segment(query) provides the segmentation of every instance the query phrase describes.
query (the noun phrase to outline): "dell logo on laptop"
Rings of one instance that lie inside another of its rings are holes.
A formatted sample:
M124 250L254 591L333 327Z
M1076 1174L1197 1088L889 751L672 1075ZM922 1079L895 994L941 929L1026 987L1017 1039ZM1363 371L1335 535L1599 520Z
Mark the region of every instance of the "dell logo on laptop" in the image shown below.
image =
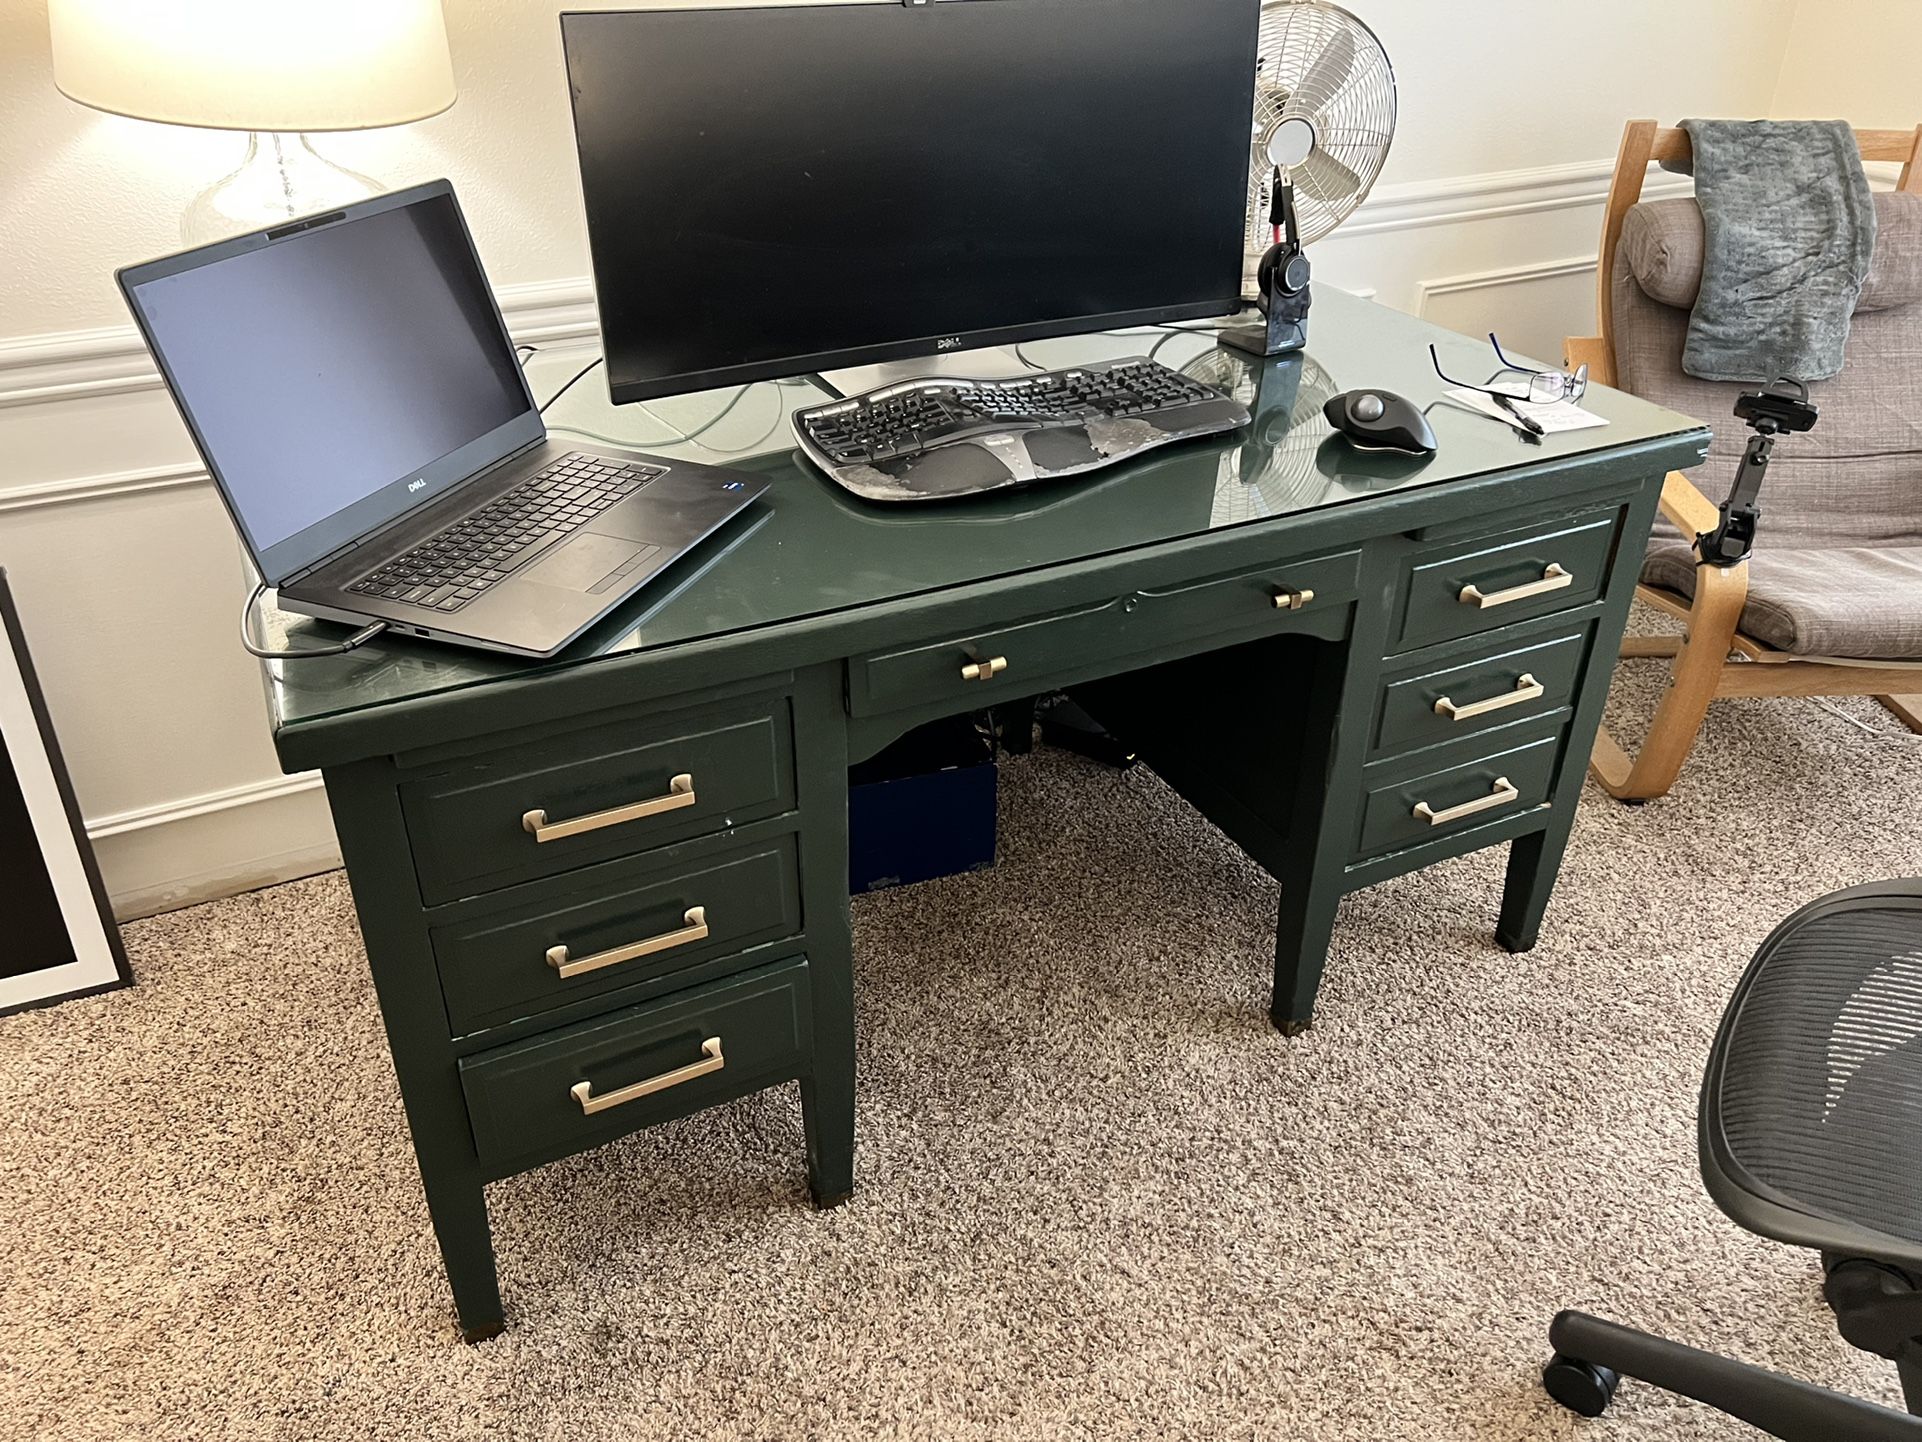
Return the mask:
M407 488L410 495L419 491L427 484L424 477L415 479L409 483Z
M963 341L959 335L938 340L937 345L937 351L944 351L957 350L962 347Z

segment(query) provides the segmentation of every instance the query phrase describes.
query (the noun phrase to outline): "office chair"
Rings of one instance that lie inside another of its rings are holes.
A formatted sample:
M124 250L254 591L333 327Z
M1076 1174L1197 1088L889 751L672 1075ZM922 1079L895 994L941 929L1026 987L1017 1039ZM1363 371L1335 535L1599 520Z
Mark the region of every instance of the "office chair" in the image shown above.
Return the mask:
M1855 887L1808 904L1770 934L1747 969L1724 1015L1704 1079L1699 1120L1701 1170L1710 1196L1736 1223L1761 1236L1821 1251L1825 1294L1845 1341L1896 1363L1909 1413L1902 1413L1570 1310L1556 1316L1549 1331L1554 1354L1542 1377L1553 1398L1584 1416L1600 1416L1625 1375L1701 1401L1788 1442L1918 1442L1922 1437L1922 879Z

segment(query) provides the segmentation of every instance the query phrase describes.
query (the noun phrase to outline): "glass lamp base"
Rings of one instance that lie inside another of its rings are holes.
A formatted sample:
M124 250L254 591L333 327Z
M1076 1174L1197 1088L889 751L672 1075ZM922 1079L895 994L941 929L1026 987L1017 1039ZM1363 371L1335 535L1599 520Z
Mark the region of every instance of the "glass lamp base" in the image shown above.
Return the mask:
M182 215L181 236L188 245L199 245L311 213L322 211L381 193L382 187L369 177L337 165L316 153L307 135L252 132L244 161L237 169L198 195Z

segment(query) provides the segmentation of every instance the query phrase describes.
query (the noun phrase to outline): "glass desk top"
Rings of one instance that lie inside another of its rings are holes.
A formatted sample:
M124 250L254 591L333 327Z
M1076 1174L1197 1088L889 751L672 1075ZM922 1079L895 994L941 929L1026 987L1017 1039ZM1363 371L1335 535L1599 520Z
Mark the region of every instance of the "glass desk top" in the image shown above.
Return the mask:
M1582 404L1610 424L1529 441L1508 426L1446 399L1426 349L1434 341L1450 374L1479 378L1495 368L1489 346L1323 285L1317 292L1308 353L1267 363L1220 346L1206 329L1156 329L1041 340L1013 351L980 352L978 373L999 376L1142 354L1233 390L1256 415L1249 429L1152 453L1133 463L1042 485L949 502L883 507L844 493L794 452L789 416L832 395L818 383L794 379L615 408L596 369L553 405L547 421L559 437L600 438L653 454L751 470L770 479L769 491L745 516L658 578L555 658L533 661L385 636L341 658L265 663L272 719L281 726L460 688L852 609L1363 499L1667 437L1706 435L1702 423L1606 388L1592 386ZM1440 452L1428 460L1357 451L1332 433L1320 410L1328 397L1358 387L1385 388L1428 408ZM535 355L529 367L536 395L551 395L593 352ZM345 629L268 610L263 630L294 645L345 635Z

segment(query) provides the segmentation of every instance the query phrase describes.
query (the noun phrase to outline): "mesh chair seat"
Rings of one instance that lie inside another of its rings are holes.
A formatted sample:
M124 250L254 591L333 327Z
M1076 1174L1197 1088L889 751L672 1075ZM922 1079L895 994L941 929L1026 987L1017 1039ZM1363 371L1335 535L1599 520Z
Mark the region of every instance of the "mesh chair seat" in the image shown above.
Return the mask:
M1857 888L1819 901L1790 918L1762 945L1724 1015L1704 1085L1700 1123L1703 1174L1710 1193L1738 1224L1776 1240L1922 1269L1922 881Z

